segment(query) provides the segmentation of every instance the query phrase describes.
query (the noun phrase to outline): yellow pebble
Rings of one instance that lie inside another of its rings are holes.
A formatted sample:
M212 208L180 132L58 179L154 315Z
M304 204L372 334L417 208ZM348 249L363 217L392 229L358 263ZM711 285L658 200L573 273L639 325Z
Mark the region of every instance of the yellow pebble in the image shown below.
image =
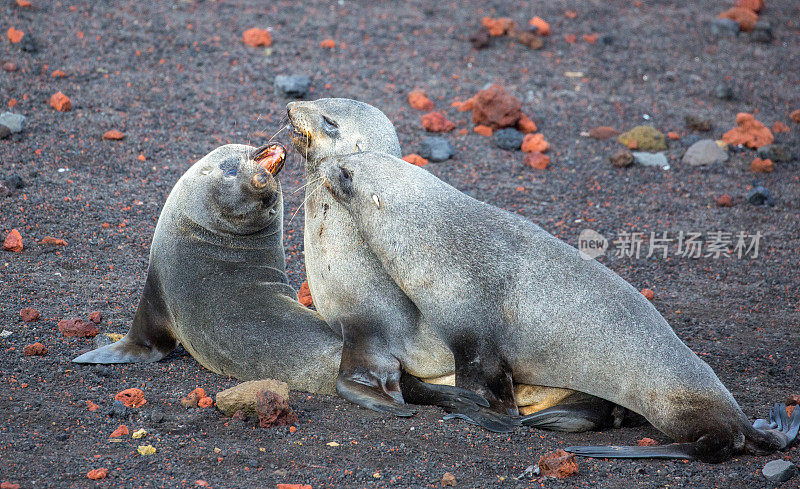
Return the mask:
M326 444L328 445L326 446L337 447L340 445L336 442L330 442Z
M131 434L133 439L138 439L142 438L147 435L147 431L144 429L140 429L135 431Z
M142 446L138 446L137 450L139 454L144 455L150 455L155 454L156 450L156 448L151 445L140 445Z

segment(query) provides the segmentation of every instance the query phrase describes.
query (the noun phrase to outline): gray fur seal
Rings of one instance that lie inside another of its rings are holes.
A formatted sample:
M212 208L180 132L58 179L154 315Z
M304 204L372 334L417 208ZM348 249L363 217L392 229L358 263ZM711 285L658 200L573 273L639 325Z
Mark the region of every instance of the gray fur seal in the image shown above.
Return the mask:
M454 353L456 376L463 375L502 401L512 399L511 381L571 389L605 399L638 413L678 443L653 447L570 447L575 454L608 457L647 457L694 458L715 463L742 452L767 453L786 448L795 441L800 423L798 409L789 420L784 405L774 405L770 421L760 420L751 426L740 407L709 366L696 356L678 337L652 304L625 280L595 260L582 260L577 250L522 217L471 198L426 171L388 154L366 152L325 159L318 170L330 195L348 211L363 240L386 271ZM390 350L403 333L373 324L355 330L368 338L363 344L379 344Z
M304 243L307 278L316 309L337 332L347 331L337 386L340 395L362 406L403 416L411 414L397 379L401 369L429 383L454 385L455 377L453 354L432 329L413 303L384 270L379 260L367 246L346 209L321 188L319 165L326 157L361 151L379 151L400 157L400 147L394 127L387 117L378 109L365 103L348 99L330 98L311 101L290 102L287 107L293 145L306 160L307 184L306 189ZM514 387L514 399L524 415L559 405L559 420L552 415L547 418L551 428L569 431L602 428L621 421L611 404L571 390L518 383ZM386 345L364 345L361 332L375 327L393 331L394 340ZM508 423L501 427L493 415L472 412L470 419L492 430L506 431L514 428ZM515 411L511 401L508 409Z
M157 223L151 247L147 279L132 326L124 339L74 358L76 363L124 363L157 361L173 350L179 341L198 362L210 370L242 380L272 378L285 381L294 389L317 393L333 394L341 349L341 340L318 314L297 302L296 293L287 281L282 236L283 203L280 185L275 178L285 159L285 150L275 144L258 148L230 144L216 149L194 164L179 180L170 193Z

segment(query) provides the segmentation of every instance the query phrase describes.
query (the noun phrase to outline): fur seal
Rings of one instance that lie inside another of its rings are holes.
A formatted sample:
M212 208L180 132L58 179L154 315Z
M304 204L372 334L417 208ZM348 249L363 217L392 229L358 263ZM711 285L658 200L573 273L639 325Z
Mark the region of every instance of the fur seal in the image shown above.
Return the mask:
M124 339L74 358L76 363L122 363L159 361L181 343L197 361L210 370L242 380L273 378L285 381L295 390L333 394L341 349L341 340L315 312L301 305L285 274L285 257L282 239L283 204L280 184L274 179L283 164L285 152L278 144L257 148L233 144L219 147L194 164L178 181L170 193L157 223L151 247L147 279L132 326Z
M742 452L767 453L786 448L795 441L800 425L800 412L788 417L784 405L775 405L769 421L759 420L751 426L740 407L709 366L696 356L678 337L652 304L625 280L595 260L582 260L577 250L522 217L471 198L426 171L388 154L366 152L325 159L318 170L330 195L348 210L361 236L387 272L453 352L457 376L464 376L504 404L513 401L512 382L567 388L605 399L638 413L678 443L655 447L570 447L575 454L608 457L645 457L694 458L715 463ZM379 344L390 350L402 333L373 324L356 330L366 345Z
M347 331L337 389L340 395L363 406L400 415L410 415L397 380L399 368L429 383L455 385L454 359L450 350L430 327L412 302L390 277L364 241L346 209L321 188L320 162L329 156L347 154L357 151L378 151L400 157L400 147L393 123L378 109L365 103L348 99L328 98L311 101L290 102L287 106L292 141L299 154L305 156L307 176L305 210L304 245L308 282L317 310L337 332ZM565 389L516 384L514 395L522 413L528 414L561 404L559 421L549 416L550 428L568 431L602 428L614 420L605 415L597 416L598 402L606 412L613 408L611 404ZM386 330L395 329L390 349L383 345L364 346L360 329L370 330L377 325ZM483 416L473 411L470 419L492 430L501 429L492 415ZM580 410L579 416L568 416L565 410ZM504 430L513 429L513 424L506 423ZM360 368L368 364L369 372Z

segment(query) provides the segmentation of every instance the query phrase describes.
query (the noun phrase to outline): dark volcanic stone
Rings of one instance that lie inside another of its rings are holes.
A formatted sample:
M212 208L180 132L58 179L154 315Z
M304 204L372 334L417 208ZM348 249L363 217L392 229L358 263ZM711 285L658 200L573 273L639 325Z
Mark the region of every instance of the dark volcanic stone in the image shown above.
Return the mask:
M122 419L127 418L132 411L131 409L124 405L122 401L115 400L110 408L106 412L107 416L114 418L118 418Z
M710 24L710 32L716 37L735 37L739 35L740 27L738 23L730 19L725 19L715 18Z
M521 149L524 136L521 132L513 128L506 128L496 131L494 134L494 142L499 148L512 151Z
M760 184L756 184L751 190L746 193L746 198L750 204L757 206L767 205L770 206L774 206L774 202L768 189L764 187Z
M700 135L694 134L689 134L681 139L680 141L684 146L689 147L691 146L702 139Z
M772 145L763 146L757 149L758 156L764 159L769 159L775 162L786 162L791 161L792 157L789 151L785 146L778 144L770 144Z
M11 134L11 130L7 127L1 124L0 125L0 139L3 139L7 137Z
M715 87L714 92L715 97L721 100L734 100L734 95L732 87L726 83L720 83Z
M491 36L488 29L485 26L481 26L478 30L469 35L469 41L474 49L482 49L488 47L491 43Z
M14 189L21 189L25 187L25 182L18 174L12 174L7 180L8 185Z
M311 85L311 78L305 75L278 75L275 77L274 86L276 95L282 95L291 98L303 98L308 92Z
M23 38L20 43L20 49L25 52L32 53L38 53L38 48L37 43L30 33L26 32Z
M430 136L432 137L426 137L422 142L418 153L420 156L433 162L440 162L450 159L454 153L454 149L447 139L440 137Z
M687 115L685 118L685 124L688 129L698 131L706 132L711 130L711 120L691 115Z
M624 149L620 149L613 154L610 158L610 160L613 166L619 168L628 167L634 163L634 157L631 151Z
M761 21L757 21L751 33L751 40L755 42L766 43L771 43L773 39L773 33L772 28L769 22L763 21L759 20Z

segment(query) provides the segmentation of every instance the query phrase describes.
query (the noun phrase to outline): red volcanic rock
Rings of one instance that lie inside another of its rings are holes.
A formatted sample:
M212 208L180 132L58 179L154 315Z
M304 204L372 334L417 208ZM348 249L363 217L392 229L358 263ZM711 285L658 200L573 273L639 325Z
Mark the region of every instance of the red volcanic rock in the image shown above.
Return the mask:
M110 140L120 140L124 139L125 135L124 133L118 130L109 130L104 133L103 138L103 139Z
M256 410L259 420L259 426L266 428L276 426L289 426L297 424L299 420L297 416L287 402L281 395L266 389L262 389L256 395Z
M94 311L90 313L89 318L90 321L96 324L100 324L103 318L102 313L99 311Z
M790 114L790 118L793 122L798 123L800 123L800 109L799 109L792 111Z
M120 425L111 433L110 438L117 438L128 435L130 433L128 427L125 425Z
M320 47L328 49L332 49L336 47L336 42L332 39L326 39L321 42Z
M641 290L641 294L648 300L652 301L654 298L654 291L648 288L646 288Z
M448 132L455 129L455 125L452 121L448 120L442 112L431 112L422 116L422 124L425 129L430 132Z
M680 137L678 133L673 131L671 131L667 133L667 136L669 139L676 140L680 139Z
M535 16L529 20L529 25L537 28L536 33L541 36L549 36L551 32L550 25L546 21L539 17Z
M463 112L470 111L474 109L474 97L462 102L455 101L451 103L451 106L455 107L459 112Z
M422 111L432 111L434 108L434 103L428 97L424 91L418 89L411 91L408 95L408 101L412 108Z
M738 23L741 31L749 32L752 31L758 19L758 15L754 11L747 8L733 7L728 10L719 14L717 18L724 18L732 20Z
M18 253L22 252L23 248L23 243L21 235L17 229L13 229L8 234L5 239L3 245L3 250Z
M407 162L417 166L424 166L428 164L428 160L422 157L417 154L410 154L403 157L402 159Z
M522 114L516 124L516 128L521 132L525 134L537 132L537 127L534 121L524 114Z
M60 246L66 246L67 244L66 240L55 238L50 236L46 236L40 241L40 244L42 244Z
M28 322L34 322L40 320L40 313L38 310L31 308L24 308L20 310L20 316L23 321Z
M516 25L512 19L507 17L497 18L483 17L481 21L482 25L488 29L491 36L503 36L513 29Z
M772 128L772 132L775 133L786 133L791 131L791 129L787 125L780 121L776 121L773 125Z
M208 396L201 398L198 402L198 406L201 408L207 408L213 406L214 402L212 398L209 396Z
M272 44L272 37L269 31L265 29L252 28L244 31L242 38L243 43L251 47L257 47L262 46L267 47Z
M51 77L56 78L62 78L67 76L66 73L61 70L56 70L51 73Z
M59 321L58 326L59 331L65 336L70 337L93 337L99 334L99 330L94 323L81 320L81 319L74 318L72 319L67 319Z
M525 164L529 166L534 169L545 170L549 164L550 160L549 156L547 156L540 152L535 151L525 154L524 160Z
M639 440L638 439L637 444L639 446L655 446L659 444L656 440L649 438L643 438Z
M491 127L483 125L478 125L474 127L473 131L478 134L487 137L492 135L493 131Z
M592 34L584 34L582 37L585 42L592 45L596 44L597 41L599 37L599 34L595 33L590 33Z
M312 489L312 485L298 484L286 484L280 483L278 484L277 485L277 489Z
M594 128L589 131L589 136L595 139L601 140L605 140L620 135L618 131L612 127L608 126L599 126Z
M764 159L757 157L751 163L750 167L752 171L762 173L769 173L774 171L774 166L773 162L769 159Z
M477 93L473 100L473 123L477 125L485 125L490 127L494 130L502 128L515 126L522 116L521 109L521 102L514 96L507 93L505 89L497 84L493 84L488 88Z
M747 9L757 13L761 11L765 6L764 0L737 0L735 7Z
M98 410L100 407L100 406L93 402L89 400L87 400L86 403L87 407L90 412L94 412Z
M566 34L564 37L565 41L570 44L573 44L577 42L577 37L573 34Z
M41 343L37 342L36 343L30 344L25 346L23 351L26 356L45 356L48 352L47 348Z
M143 406L146 402L143 391L137 388L130 388L119 392L115 396L115 400L121 401L125 406L133 408L137 408Z
M12 44L18 43L21 41L25 34L23 31L10 27L7 32L8 37Z
M55 110L63 112L70 111L72 107L71 100L65 95L59 91L51 96L49 101L49 105Z
M91 470L87 474L87 478L94 480L98 480L105 479L108 474L108 469L104 468L99 468Z
M768 145L773 143L774 137L769 129L762 123L756 120L752 114L744 113L738 113L736 119L737 126L723 134L722 139L725 143L733 145L744 145L753 149Z
M524 137L521 149L524 152L537 152L542 153L546 152L549 147L549 143L545 140L543 134L528 134Z
M307 281L304 281L300 288L298 292L298 301L303 305L310 308L313 304L313 299L311 295L309 286Z
M1 483L0 484L0 489L20 489L20 485L15 483L5 481Z
M6 61L8 62L3 63L2 67L4 71L11 72L16 72L18 69L18 65L15 63L11 61Z
M731 196L726 193L716 198L715 199L716 204L720 207L732 207L733 204Z
M579 470L578 464L576 463L574 454L566 452L560 449L553 452L546 453L540 457L538 464L542 475L548 477L565 478L577 474Z
M206 394L203 388L198 387L193 390L190 394L183 398L180 402L183 407L188 408L193 408L198 407L203 399L207 398Z

